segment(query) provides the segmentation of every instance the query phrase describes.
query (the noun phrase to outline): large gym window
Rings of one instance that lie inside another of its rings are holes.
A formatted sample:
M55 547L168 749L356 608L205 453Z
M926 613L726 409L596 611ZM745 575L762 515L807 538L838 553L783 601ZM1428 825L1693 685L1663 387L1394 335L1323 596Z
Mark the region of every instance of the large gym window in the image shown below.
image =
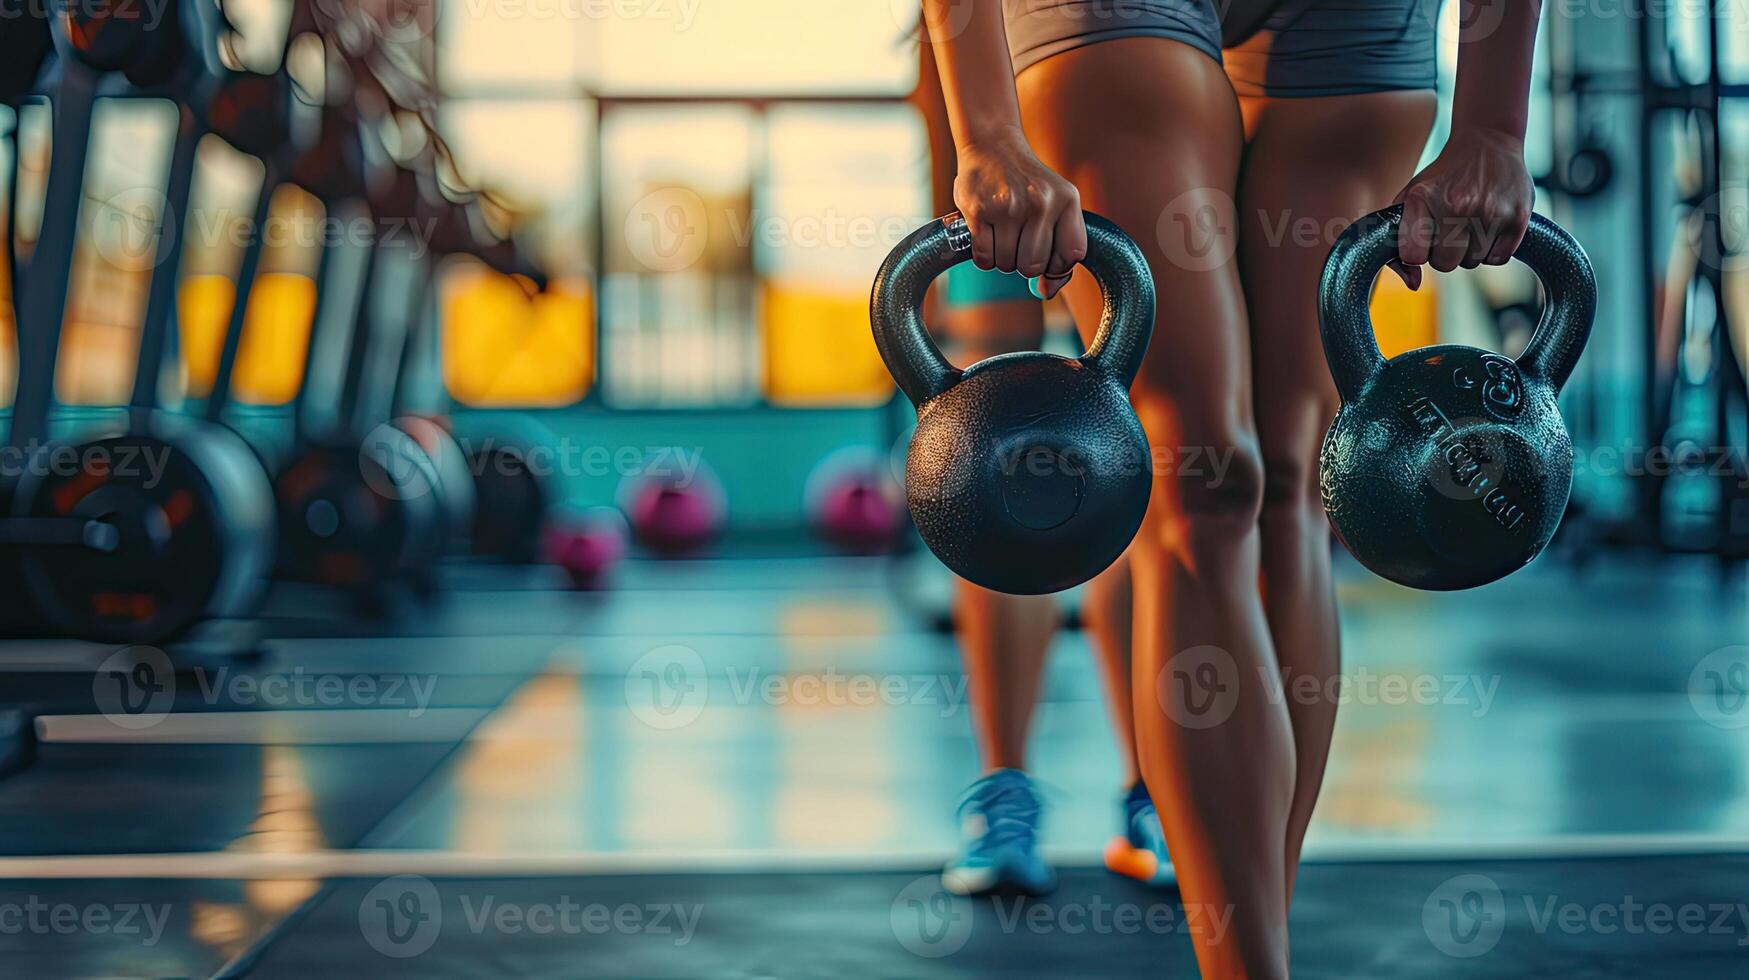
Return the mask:
M117 405L126 401L134 380L140 329L157 248L176 110L169 102L141 99L101 99L95 109L79 218L79 237L73 264L56 371L55 392L60 403L80 405ZM47 172L46 138L39 151L27 148L26 153L43 152L41 171Z
M447 99L443 123L469 178L503 191L527 216L521 238L559 275L567 290L550 309L475 268L459 267L444 282L445 380L452 395L469 404L566 404L589 394L612 407L696 408L767 404L798 405L868 404L892 390L867 333L867 285L887 248L927 214L922 129L901 99L915 81L915 51L905 39L917 12L906 4L826 5L798 0L750 0L723 8L688 0L642 0L641 15L569 0L520 0L510 7L450 0L440 30L439 76Z
M517 236L533 252L551 277L548 288L533 296L523 285L469 260L446 262L440 281L439 301L443 325L443 377L452 396L473 406L566 405L585 397L595 377L595 286L588 274L594 249L587 233L594 205L589 193L594 122L591 103L585 99L525 98L464 98L447 102L440 122L465 178L489 189L521 216Z

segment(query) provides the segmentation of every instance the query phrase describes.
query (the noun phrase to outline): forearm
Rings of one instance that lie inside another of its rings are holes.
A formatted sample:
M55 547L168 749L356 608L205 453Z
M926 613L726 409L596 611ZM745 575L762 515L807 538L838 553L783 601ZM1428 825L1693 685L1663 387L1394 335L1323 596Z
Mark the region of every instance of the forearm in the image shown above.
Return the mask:
M1522 142L1526 126L1529 89L1541 0L1460 0L1464 3L1452 122L1452 131L1487 130L1502 133Z
M949 122L957 149L1022 137L1011 60L1005 37L1000 0L922 0L922 10L941 83ZM969 18L962 26L956 20L968 16L965 6L970 5Z

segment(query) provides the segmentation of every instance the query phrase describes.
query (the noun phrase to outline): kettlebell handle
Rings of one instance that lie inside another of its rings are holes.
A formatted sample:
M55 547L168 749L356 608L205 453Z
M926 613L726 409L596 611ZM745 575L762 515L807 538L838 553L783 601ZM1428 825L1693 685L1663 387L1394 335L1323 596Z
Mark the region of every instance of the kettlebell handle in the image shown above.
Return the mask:
M971 234L962 216L955 213L931 221L902 240L887 256L875 278L870 299L870 320L877 348L900 389L917 406L941 394L963 375L946 360L922 321L922 301L930 282L944 271L971 258ZM1081 362L1116 377L1126 389L1139 371L1153 327L1156 300L1152 275L1138 246L1112 222L1091 212L1084 212L1089 251L1083 262L1101 286L1104 303L1102 319Z
M1394 205L1358 219L1338 238L1324 266L1319 287L1319 326L1324 350L1342 402L1356 399L1367 381L1384 365L1370 316L1370 294L1375 277L1397 254L1398 229L1402 220L1402 205ZM1547 380L1559 391L1571 374L1590 334L1596 303L1596 285L1593 269L1584 250L1565 230L1545 216L1533 212L1523 241L1513 257L1529 266L1542 284L1546 300L1536 331L1516 361L1523 372Z

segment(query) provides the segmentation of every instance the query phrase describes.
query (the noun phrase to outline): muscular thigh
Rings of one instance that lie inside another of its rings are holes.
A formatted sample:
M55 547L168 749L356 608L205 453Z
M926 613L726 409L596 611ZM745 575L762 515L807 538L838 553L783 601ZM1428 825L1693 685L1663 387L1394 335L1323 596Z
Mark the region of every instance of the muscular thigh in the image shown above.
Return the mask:
M1397 91L1356 95L1278 100L1246 98L1243 108L1249 138L1239 193L1241 268L1250 317L1256 419L1263 453L1272 481L1287 473L1297 480L1310 476L1312 457L1338 402L1319 341L1316 306L1318 277L1335 236L1353 218L1387 205L1412 175L1432 124L1435 102L1430 91Z
M1112 219L1138 242L1150 263L1157 289L1157 325L1134 394L1159 452L1163 412L1179 437L1188 440L1250 440L1250 370L1244 305L1236 262L1237 230L1232 209L1243 138L1237 102L1216 61L1190 45L1160 38L1131 38L1093 44L1054 55L1023 71L1017 80L1026 135L1041 159L1077 185L1085 208ZM1087 332L1099 323L1100 294L1090 276L1081 271L1065 293L1078 324Z

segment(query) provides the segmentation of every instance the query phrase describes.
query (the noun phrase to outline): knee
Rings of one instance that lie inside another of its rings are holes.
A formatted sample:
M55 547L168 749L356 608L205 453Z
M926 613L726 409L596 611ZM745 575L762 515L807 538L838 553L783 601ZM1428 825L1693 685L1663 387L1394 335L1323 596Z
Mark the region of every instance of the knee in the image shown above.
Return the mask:
M1295 450L1266 454L1264 459L1263 508L1273 516L1310 514L1322 511L1322 501L1315 447L1299 447Z
M1157 475L1157 482L1164 482L1158 527L1173 540L1186 546L1193 552L1226 551L1255 530L1261 514L1264 483L1264 467L1254 439L1248 435L1221 440L1179 454L1172 471ZM1188 465L1192 454L1204 457L1201 465Z

